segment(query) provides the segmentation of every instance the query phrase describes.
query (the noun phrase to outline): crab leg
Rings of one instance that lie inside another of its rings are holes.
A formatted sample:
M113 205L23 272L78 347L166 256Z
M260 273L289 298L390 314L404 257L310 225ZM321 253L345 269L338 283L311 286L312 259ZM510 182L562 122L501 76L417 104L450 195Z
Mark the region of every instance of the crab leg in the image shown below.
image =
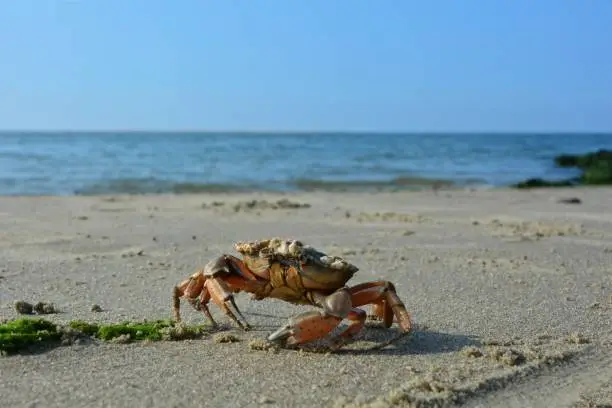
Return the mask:
M212 277L214 278L207 279L205 283L205 287L210 294L212 301L234 322L240 327L245 330L247 330L251 327L242 314L234 301L234 297L227 283L221 277ZM242 323L236 316L237 314L243 321Z
M398 297L394 286L391 282L385 281L375 281L362 283L349 288L350 292L352 296L353 306L357 307L369 304L373 304L373 312L375 316L383 320L385 327L391 327L395 315L402 331L409 333L412 329L411 317L400 298Z
M205 316L209 319L213 326L216 324L207 306L210 296L208 290L203 286L206 279L202 274L201 271L198 271L175 287L173 291L173 309L174 319L177 323L181 321L180 310L180 298L185 297L187 301L191 304L194 309L202 311Z
M217 324L208 308L208 303L211 298L211 296L207 288L205 286L201 292L199 297L197 300L193 300L189 299L190 302L194 308L201 311L206 316L213 326L217 326Z
M257 278L239 259L230 255L223 255L210 261L203 269L198 271L175 287L173 293L173 308L175 321L180 322L180 297L185 298L196 310L200 310L215 326L216 324L208 308L208 303L211 299L232 321L245 330L251 327L235 303L233 293L243 291L249 292L261 297L261 292L266 290L268 282Z

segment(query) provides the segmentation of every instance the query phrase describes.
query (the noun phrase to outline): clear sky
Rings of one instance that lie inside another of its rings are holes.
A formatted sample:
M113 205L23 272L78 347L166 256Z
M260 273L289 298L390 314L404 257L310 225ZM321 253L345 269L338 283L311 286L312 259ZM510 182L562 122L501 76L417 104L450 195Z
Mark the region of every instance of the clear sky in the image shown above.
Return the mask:
M497 131L612 131L612 0L325 0L164 0L0 0L0 129L119 129L270 130Z

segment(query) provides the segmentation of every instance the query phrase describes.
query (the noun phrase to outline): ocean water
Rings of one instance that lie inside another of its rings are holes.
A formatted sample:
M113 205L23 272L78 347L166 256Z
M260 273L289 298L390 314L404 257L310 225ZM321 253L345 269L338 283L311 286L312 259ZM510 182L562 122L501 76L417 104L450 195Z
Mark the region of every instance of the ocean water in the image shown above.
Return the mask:
M191 133L148 133L144 132L84 133L50 133L0 132L0 195L59 195L137 193L184 193L247 190L291 191L321 189L337 190L356 189L387 189L430 188L433 182L443 181L460 186L503 186L533 177L559 179L577 174L574 170L555 168L552 158L560 153L581 153L602 148L612 149L612 134L367 134L335 133L289 134Z

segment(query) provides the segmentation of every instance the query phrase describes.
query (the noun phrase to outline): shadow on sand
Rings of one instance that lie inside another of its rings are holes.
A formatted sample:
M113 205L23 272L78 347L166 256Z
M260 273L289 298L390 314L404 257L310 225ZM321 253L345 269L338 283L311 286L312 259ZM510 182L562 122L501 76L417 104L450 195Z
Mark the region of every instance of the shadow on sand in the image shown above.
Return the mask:
M59 340L52 340L37 342L20 348L16 350L4 351L0 354L0 358L4 358L20 356L32 356L41 355L56 349L71 346L88 347L97 345L95 341L85 335L80 337L78 341L65 343Z
M481 344L477 337L458 333L446 333L432 330L425 326L416 325L413 332L394 341L389 345L378 349L372 348L390 341L401 334L396 324L390 328L383 327L380 323L373 321L368 321L364 330L358 340L334 351L335 354L369 355L421 355L457 352L465 347L471 346L480 347ZM283 322L274 324L257 324L252 327L252 331L261 333L265 337L280 327L291 316L281 316L263 313L247 313L259 317L274 318ZM299 349L308 352L321 352L322 344L301 345ZM225 329L233 329L231 325Z
M399 338L391 344L385 347L377 349L369 349L372 347L386 342L401 334L396 328L367 327L365 334L357 343L368 342L367 346L363 349L349 345L344 348L337 351L338 354L371 355L420 355L446 353L456 352L468 346L480 346L480 342L474 337L466 335L454 333L445 333L417 327L411 333Z
M386 328L376 325L368 325L362 335L354 342L348 344L341 348L334 351L320 344L313 343L290 349L316 353L331 352L337 355L394 355L398 356L405 355L422 355L457 352L465 347L472 346L478 347L482 345L478 339L472 336L454 333L445 333L417 327L410 334L403 334L396 327ZM387 344L390 340L394 340L391 344Z

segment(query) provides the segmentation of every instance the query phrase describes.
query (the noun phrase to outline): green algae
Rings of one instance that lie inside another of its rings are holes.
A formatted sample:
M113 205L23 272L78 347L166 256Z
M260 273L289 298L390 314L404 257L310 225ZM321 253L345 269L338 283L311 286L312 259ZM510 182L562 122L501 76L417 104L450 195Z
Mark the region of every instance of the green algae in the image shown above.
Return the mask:
M83 333L89 336L95 336L97 333L99 329L99 325L98 325L94 323L90 323L83 321L78 320L74 320L69 323L69 327L70 327Z
M12 354L37 345L60 345L63 339L80 335L98 339L104 341L126 343L137 341L175 341L198 338L204 335L209 331L209 327L204 325L198 326L190 326L176 323L170 320L164 320L132 322L125 322L114 324L105 324L91 323L79 320L74 320L65 325L60 325L41 318L21 318L0 324L0 353Z
M0 324L0 352L5 353L13 353L21 350L36 344L59 342L62 335L55 324L43 319L30 319L24 318Z
M207 326L194 326L178 325L170 320L158 320L149 322L145 321L141 322L130 322L128 321L116 324L100 325L77 320L70 322L69 326L90 336L106 341L111 341L118 338L128 338L132 341L144 341L181 340L185 339L196 338L204 334L207 330Z

